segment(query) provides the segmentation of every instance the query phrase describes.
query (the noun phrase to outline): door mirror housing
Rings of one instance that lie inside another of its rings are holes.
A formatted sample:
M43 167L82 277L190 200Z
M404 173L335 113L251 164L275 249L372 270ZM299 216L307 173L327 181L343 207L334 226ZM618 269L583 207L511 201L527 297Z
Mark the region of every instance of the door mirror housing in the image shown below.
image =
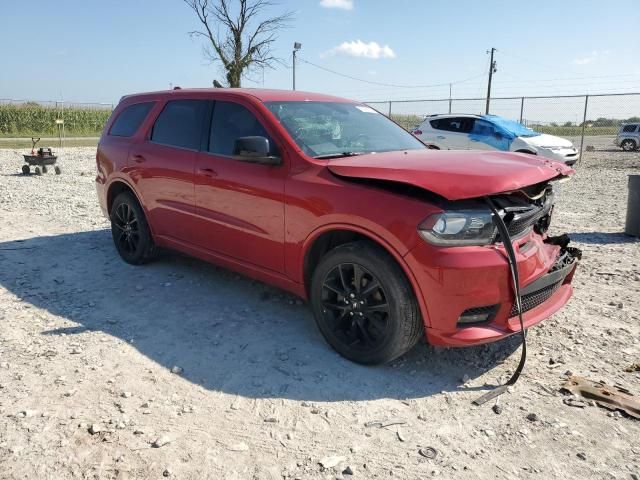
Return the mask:
M494 137L499 140L503 139L503 134L499 131L496 130L494 133Z
M234 156L242 161L271 165L279 165L281 162L281 158L276 156L269 155L270 148L269 141L266 137L260 136L248 136L244 137L236 138L234 145Z

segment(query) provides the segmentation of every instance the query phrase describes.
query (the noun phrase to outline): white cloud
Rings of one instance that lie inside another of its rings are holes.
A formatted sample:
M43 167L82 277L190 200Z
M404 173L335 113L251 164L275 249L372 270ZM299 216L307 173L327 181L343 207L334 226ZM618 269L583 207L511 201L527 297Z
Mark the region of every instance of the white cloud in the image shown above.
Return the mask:
M334 8L346 10L353 10L353 0L320 0L320 6L326 8Z
M576 65L587 65L593 63L600 58L608 55L612 52L609 50L599 51L593 50L590 54L583 57L578 58L574 59L572 63Z
M341 54L353 57L359 57L372 59L389 58L395 58L396 56L395 52L387 45L381 45L374 41L367 43L360 40L348 42L346 41L325 53L324 56Z

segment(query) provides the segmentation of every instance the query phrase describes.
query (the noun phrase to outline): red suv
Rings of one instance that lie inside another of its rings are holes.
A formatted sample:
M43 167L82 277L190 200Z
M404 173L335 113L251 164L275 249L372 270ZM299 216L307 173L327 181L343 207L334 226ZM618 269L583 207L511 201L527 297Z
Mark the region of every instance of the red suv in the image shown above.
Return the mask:
M289 91L238 89L177 90L124 96L107 123L97 149L97 191L102 211L111 220L113 240L120 257L132 264L142 264L154 257L158 247L171 248L229 268L309 299L320 331L335 350L353 361L372 364L387 362L408 351L426 331L427 340L434 345L463 346L494 341L520 331L506 251L494 216L497 212L507 226L519 273L525 329L538 323L560 309L572 295L571 282L577 261L565 242L551 241L546 235L552 213L554 184L572 173L570 167L530 155L501 152L433 151L388 118L364 104L324 95Z

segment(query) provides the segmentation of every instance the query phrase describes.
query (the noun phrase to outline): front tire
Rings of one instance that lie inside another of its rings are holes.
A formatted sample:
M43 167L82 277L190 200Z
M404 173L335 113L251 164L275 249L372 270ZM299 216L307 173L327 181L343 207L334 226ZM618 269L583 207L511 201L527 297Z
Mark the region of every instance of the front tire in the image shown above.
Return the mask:
M313 274L310 289L311 304L318 327L329 344L345 358L361 364L381 364L389 362L405 353L415 345L423 332L423 326L417 303L411 287L402 270L390 255L381 248L366 241L359 241L340 246L328 252L320 261Z
M637 146L634 140L629 139L625 139L621 144L621 147L623 151L630 152L635 150Z
M112 235L115 247L119 254L125 262L135 265L141 265L154 258L158 252L153 240L152 235L143 210L134 195L129 192L123 192L118 195L113 202L110 214Z

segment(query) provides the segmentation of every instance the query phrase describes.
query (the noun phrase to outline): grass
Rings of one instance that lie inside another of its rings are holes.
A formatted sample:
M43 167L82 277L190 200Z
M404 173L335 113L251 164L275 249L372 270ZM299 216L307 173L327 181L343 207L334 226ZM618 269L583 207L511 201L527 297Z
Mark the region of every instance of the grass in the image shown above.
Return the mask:
M31 149L32 143L30 139L12 138L0 138L0 149ZM88 137L84 138L76 138L65 140L65 146L70 147L97 146L98 141L98 137ZM58 151L60 148L58 138L45 138L43 137L36 147L51 147L54 151Z

